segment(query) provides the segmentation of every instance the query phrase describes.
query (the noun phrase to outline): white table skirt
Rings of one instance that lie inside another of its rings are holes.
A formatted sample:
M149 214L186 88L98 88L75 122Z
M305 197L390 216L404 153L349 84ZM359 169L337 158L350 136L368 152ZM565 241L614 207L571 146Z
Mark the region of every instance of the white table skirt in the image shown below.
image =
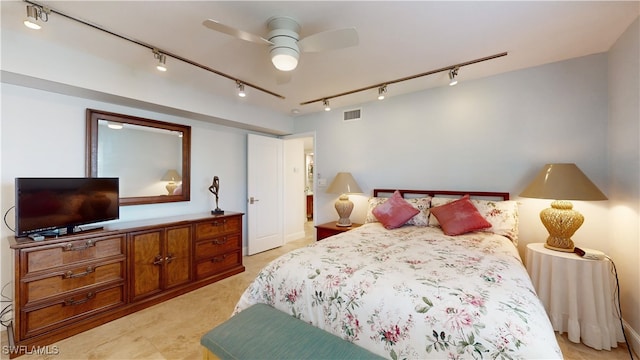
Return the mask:
M526 267L537 293L545 308L555 331L562 333L567 332L569 340L576 343L582 342L586 345L598 350L616 348L618 341L624 342L623 336L613 298L615 281L611 272L611 265L609 260L591 260L585 259L573 253L567 253L546 249L543 243L527 244Z

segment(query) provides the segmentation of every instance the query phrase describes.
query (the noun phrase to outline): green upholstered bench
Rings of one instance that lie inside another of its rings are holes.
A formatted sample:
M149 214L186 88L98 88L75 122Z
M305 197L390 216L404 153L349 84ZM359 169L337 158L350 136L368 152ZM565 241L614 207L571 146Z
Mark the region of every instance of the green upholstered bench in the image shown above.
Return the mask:
M383 358L336 336L306 323L290 315L264 304L256 304L242 311L202 336L200 343L206 348L204 358L235 359L247 360L258 359L276 359L280 360L291 359L381 359ZM207 352L212 353L216 357L211 357Z

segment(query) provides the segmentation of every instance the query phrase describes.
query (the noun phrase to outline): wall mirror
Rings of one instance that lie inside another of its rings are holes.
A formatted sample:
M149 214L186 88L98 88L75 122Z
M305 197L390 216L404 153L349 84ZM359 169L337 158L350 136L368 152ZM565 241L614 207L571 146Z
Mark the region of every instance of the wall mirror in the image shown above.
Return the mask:
M91 109L87 109L86 118L87 143L86 156L86 172L88 177L120 177L120 205L131 205L186 201L190 201L190 143L191 127L187 126Z

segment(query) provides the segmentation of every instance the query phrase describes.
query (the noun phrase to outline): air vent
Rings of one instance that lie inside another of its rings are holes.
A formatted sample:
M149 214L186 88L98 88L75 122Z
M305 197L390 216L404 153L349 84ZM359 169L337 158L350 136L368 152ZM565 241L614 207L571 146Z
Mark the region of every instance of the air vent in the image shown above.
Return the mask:
M359 109L346 110L343 114L343 121L353 121L360 120L361 118L361 114L362 108L357 108Z

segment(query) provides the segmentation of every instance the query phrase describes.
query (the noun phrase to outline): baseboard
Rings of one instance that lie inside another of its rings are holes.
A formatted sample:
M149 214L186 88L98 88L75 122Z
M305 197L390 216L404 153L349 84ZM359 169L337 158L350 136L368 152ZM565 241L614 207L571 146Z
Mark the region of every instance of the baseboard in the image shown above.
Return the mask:
M306 235L304 230L299 232L288 234L285 237L285 243L287 243L293 241L298 240L305 237Z
M632 350L634 352L635 358L640 358L637 354L640 354L640 334L631 327L627 322L623 320L623 324L625 331L627 339Z

